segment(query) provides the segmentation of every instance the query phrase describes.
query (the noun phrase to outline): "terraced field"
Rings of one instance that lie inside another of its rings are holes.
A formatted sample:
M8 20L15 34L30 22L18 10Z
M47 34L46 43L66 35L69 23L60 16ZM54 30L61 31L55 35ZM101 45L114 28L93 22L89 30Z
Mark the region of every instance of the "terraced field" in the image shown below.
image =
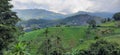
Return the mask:
M46 38L53 38L59 36L61 39L62 44L65 49L67 49L68 52L74 52L76 50L81 49L85 49L90 46L90 44L95 42L96 41L95 37L97 36L99 38L105 39L109 41L116 42L119 44L120 44L120 28L115 28L114 25L115 25L114 22L110 22L112 24L109 24L109 21L108 23L107 23L102 24L100 25L105 27L98 27L95 29L88 29L88 27L86 26L80 26L64 27L52 27L48 28L48 31L47 36L49 37L46 37L45 30L46 32L46 28L44 29L37 30L25 33L25 34L20 36L19 39L19 41L31 42L29 43L29 47L31 48L31 51L30 51L32 55L34 55L38 52L39 48L44 40L46 40ZM107 31L104 35L102 32L102 31ZM109 27L112 26L114 27ZM111 30L113 31L108 31ZM89 34L88 32L89 30Z

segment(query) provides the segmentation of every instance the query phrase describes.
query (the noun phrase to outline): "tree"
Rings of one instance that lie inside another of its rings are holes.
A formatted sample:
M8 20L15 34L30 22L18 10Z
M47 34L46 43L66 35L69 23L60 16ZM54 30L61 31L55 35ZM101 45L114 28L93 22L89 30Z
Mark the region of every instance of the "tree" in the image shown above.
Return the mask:
M111 22L111 18L107 18L108 23L110 20Z
M107 21L107 19L105 18L101 20L102 23L106 23Z
M90 49L85 50L81 50L76 53L76 55L120 55L120 49L118 44L116 43L112 43L104 40L100 40L95 43L91 44L92 45L88 48Z
M120 12L116 13L113 15L114 20L117 21L116 24L117 27L120 27Z
M59 35L61 31L62 30L57 30L54 35L53 32L51 36L48 36L48 32L49 34L48 29L48 27L45 31L45 33L44 33L46 37L44 41L43 39L43 41L39 48L38 47L38 52L35 54L37 55L41 54L40 53L44 55L62 55L65 51L64 47L63 49L62 41L61 37Z
M15 41L15 36L16 36L18 32L17 33L18 30L15 25L16 25L16 23L20 20L17 16L16 13L11 11L11 8L14 6L9 3L10 0L0 0L0 55L4 55L2 54L2 50L8 46L9 44L10 43L14 41Z
M61 42L62 42L60 37L54 37L50 38L46 38L46 41L45 39L41 45L38 50L37 55L40 53L44 55L62 55L64 53L65 49L63 47Z
M119 21L120 19L120 12L116 13L113 15L114 20Z
M88 20L87 23L88 23L90 27L95 28L96 26L96 21L92 19L93 20Z

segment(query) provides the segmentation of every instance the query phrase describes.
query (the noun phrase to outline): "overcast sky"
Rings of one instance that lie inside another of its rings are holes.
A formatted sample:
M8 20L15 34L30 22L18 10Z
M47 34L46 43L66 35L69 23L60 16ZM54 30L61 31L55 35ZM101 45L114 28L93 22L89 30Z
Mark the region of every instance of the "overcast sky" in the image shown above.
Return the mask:
M67 14L74 13L80 11L95 12L119 12L120 10L120 0L13 0L10 2L14 5L14 9L44 9L60 13Z

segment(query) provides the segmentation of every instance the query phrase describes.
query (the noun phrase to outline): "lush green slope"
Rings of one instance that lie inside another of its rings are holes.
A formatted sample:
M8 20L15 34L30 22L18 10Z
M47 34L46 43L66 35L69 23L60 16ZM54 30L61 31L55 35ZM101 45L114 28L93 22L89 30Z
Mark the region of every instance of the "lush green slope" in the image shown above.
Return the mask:
M54 27L48 28L48 37L46 37L44 32L45 32L46 29L35 30L35 31L25 33L24 35L20 36L19 41L22 41L29 42L29 46L31 49L30 51L32 55L36 55L36 52L40 49L38 48L42 45L40 44L49 37L49 38L53 38L59 36L62 40L62 44L65 49L69 52L72 52L70 51L74 52L76 50L81 49L85 49L92 43L96 41L95 38L96 37L105 39L109 41L118 42L116 43L120 44L120 28L115 27L115 22L108 22L100 25L103 27L98 27L95 29L88 29L88 27L86 26L81 26L65 27ZM89 32L89 33L87 32L88 30Z
M118 22L113 21L111 22L107 22L103 24L100 25L102 26L106 26L103 28L98 28L102 30L108 29L112 29L111 33L112 32L113 33L105 34L103 38L109 41L115 42L119 44L120 44L120 28L115 26L117 26L116 23Z
M80 46L78 45L82 45L84 46L80 48L82 48L88 45L90 43L88 43L84 40L88 40L86 36L87 27L82 26L80 27L56 27L48 28L49 32L48 35L49 37L54 36L61 36L59 37L63 40L62 41L64 48L69 49L70 52L72 49L74 49L72 50L77 49L75 48ZM31 50L35 50L32 52L35 53L38 49L42 42L42 40L43 42L46 38L44 33L45 29L42 29L38 30L26 33L19 38L19 41L24 41L31 42L29 46L33 49ZM80 39L82 42L82 40L86 42L80 43Z

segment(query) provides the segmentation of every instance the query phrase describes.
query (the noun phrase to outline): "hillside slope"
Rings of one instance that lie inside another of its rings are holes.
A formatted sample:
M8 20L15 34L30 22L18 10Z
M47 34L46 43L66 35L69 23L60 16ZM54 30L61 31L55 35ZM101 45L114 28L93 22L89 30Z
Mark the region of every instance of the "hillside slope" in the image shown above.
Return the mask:
M40 47L44 40L46 40L46 38L53 38L53 39L58 36L61 38L62 43L63 47L67 50L65 51L72 52L73 52L79 49L87 49L90 45L90 44L95 42L97 39L97 38L102 39L109 40L107 41L118 42L116 43L120 44L120 40L119 42L120 36L120 28L113 26L115 25L114 23L116 22L107 22L103 24L101 24L101 27L97 27L96 29L88 29L88 27L86 26L78 26L62 27L52 27L48 28L48 37L45 36L45 32L46 28L42 29L29 32L28 32L23 35L19 37L19 41L31 42L29 44L29 46L31 49L30 53L33 55L36 55L36 51L37 53L39 48ZM107 25L109 24L107 23L111 23L108 27ZM105 33L101 33L104 31L105 31Z
M74 49L78 46L80 45L80 40L86 40L85 36L86 38L86 33L87 27L83 27L85 26L81 27L56 27L48 28L49 32L48 35L49 37L54 36L55 37L60 36L61 40L62 38L62 43L64 47L65 48L70 50L68 51L72 51L72 49ZM42 29L38 30L26 33L18 39L20 40L18 41L24 41L31 42L30 47L31 45L32 50L35 50L31 52L33 53L31 54L35 54L37 51L39 47L40 45L41 47L41 44L46 38L44 33L46 29Z
M74 15L66 18L61 21L61 22L66 24L67 25L86 25L89 20L95 20L97 24L100 24L103 18L95 16L92 16L88 14L76 14L78 15Z
M33 28L31 27L36 26L36 28L41 28L50 27L63 24L63 25L67 25L74 26L72 25L77 26L85 25L89 24L87 22L90 20L95 20L96 22L96 24L100 24L103 19L104 18L96 17L98 16L93 16L86 14L79 14L77 15L71 16L63 19L57 20L52 20L38 19L32 19L25 21L21 21L19 24L18 22L18 26L24 26L26 32L26 30L33 30L31 29ZM29 28L30 29L28 29L28 28Z

